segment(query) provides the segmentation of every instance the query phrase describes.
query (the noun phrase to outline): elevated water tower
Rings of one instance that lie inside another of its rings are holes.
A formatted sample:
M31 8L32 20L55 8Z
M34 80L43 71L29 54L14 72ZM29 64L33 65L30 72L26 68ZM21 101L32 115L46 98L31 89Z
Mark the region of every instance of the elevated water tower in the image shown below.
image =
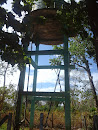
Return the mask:
M41 9L38 9L39 5L35 6L36 8L36 10L32 11L30 15L33 20L32 24L32 28L30 30L32 33L32 40L35 44L36 46L36 50L26 51L29 49L25 48L27 56L35 56L35 60L34 61L31 57L31 64L34 68L33 88L32 91L24 91L24 81L25 77L26 65L23 69L20 74L19 85L18 96L16 112L15 125L15 130L19 130L20 117L21 113L22 97L25 96L31 96L32 98L31 108L30 121L30 126L31 130L33 128L34 116L34 111L35 101L38 100L50 100L51 97L51 100L65 101L65 126L66 130L71 130L71 125L70 106L70 95L69 76L69 68L71 68L70 64L69 66L69 61L68 42L68 37L67 35L62 33L62 26L58 19L56 19L57 12L57 8L58 9L64 8L64 1L62 0L52 0L53 3L54 4L49 7L45 7L45 5L43 9L40 5ZM65 92L36 92L37 77L37 73L38 69L59 69L64 70L64 75L65 75L64 79L65 83ZM54 66L45 66L47 65L39 66L38 63L38 56L41 55L56 55L54 54L63 55L64 55L64 65ZM39 44L52 45L56 45L63 44L63 46L64 48L60 50L39 50Z

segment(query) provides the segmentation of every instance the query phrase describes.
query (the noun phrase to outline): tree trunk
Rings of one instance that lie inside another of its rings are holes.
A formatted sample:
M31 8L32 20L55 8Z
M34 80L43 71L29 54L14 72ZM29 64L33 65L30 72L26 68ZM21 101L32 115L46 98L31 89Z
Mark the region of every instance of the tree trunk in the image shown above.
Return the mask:
M96 104L97 109L98 111L98 101L96 92L95 88L91 74L90 68L89 67L88 60L85 59L86 70L87 70L88 75L90 83L93 93Z
M9 64L7 64L7 65L4 72L4 80L3 84L4 90L2 96L2 100L1 98L0 103L1 105L0 106L2 106L0 109L0 112L2 110L4 101L5 97L5 92L6 94L5 89L6 77L6 75Z
M6 79L6 75L9 64L7 62L7 67L5 69L4 76L4 80L3 87L5 87Z

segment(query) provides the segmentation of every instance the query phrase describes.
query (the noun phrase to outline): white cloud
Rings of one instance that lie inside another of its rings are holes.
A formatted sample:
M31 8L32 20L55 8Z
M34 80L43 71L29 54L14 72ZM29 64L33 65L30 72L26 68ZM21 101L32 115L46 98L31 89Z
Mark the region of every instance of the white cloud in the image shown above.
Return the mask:
M12 4L10 4L14 1L10 0L7 0L7 3L5 3L1 6L3 7L9 11L13 10L12 9Z
M37 83L37 84L43 84L41 85L40 86L42 87L39 87L39 85L37 87L37 91L43 91L52 92L54 91L55 83L56 85L57 76L54 70L49 69L47 70L48 69L44 69L42 70L38 70ZM86 73L82 73L76 70L72 70L70 73L70 83L73 87L76 83L76 85L81 86L82 86L81 82L80 84L78 80L75 79L81 77L79 78L85 81L82 83L85 83L87 79L88 81L88 77ZM17 87L18 85L18 84L20 72L18 69L15 73L14 71L13 77L12 75L7 75L6 78L6 85L9 85L11 83L16 85ZM32 66L30 66L31 68L31 72L29 78L29 91L32 91L33 83L33 72L34 74L33 70L34 70ZM26 72L25 79L24 91L25 90L27 89L28 75L28 64L27 67L26 71L27 70ZM97 72L93 72L92 74L94 83L95 83L95 86L98 80L98 74ZM62 77L61 84L63 92L64 90L64 71L61 71L60 78ZM3 77L1 77L0 82L0 86L4 85L3 84ZM59 85L57 85L56 91L58 92L60 89ZM46 88L45 86L46 84Z
M5 85L8 86L10 84L12 84L16 86L17 87L19 79L20 71L18 70L14 72L13 75L9 74L6 75L6 81ZM4 78L2 75L0 78L0 86L3 86Z
M29 83L28 90L31 91L32 91L33 78L33 75L29 75ZM27 90L28 78L28 74L27 72L25 76L24 88L25 92Z
M48 70L44 69L42 70L38 70L37 81L37 91L48 91L46 92L50 91L54 91L55 83L56 85L57 76L54 70L49 70L51 69ZM29 76L29 91L32 91L33 81L33 73L32 71L32 75ZM28 74L28 72L26 72L25 79L24 91L25 90L27 90ZM57 85L56 90L57 91L61 90L60 89L59 85ZM63 75L63 71L61 71L61 75ZM63 84L63 81L61 81L61 84ZM45 87L46 84L46 89ZM50 83L50 87L49 85Z
M0 76L0 87L4 86L3 85L3 77Z
M98 72L94 72L92 73L93 79L94 81L98 81Z
M69 0L65 0L63 1L70 2L70 0ZM79 2L81 0L76 0L74 1Z
M50 83L55 83L57 75L56 77L56 75L54 71L49 69L50 70L45 70L47 69L43 70L38 70L38 78L37 82L39 83L43 83L41 82L45 83L47 82Z
M56 86L48 86L50 87L43 88L39 89L41 88L37 88L37 91L40 92L54 92L54 88ZM56 87L56 91L55 92L60 92L60 86L58 84ZM62 84L62 91L64 91L64 86Z

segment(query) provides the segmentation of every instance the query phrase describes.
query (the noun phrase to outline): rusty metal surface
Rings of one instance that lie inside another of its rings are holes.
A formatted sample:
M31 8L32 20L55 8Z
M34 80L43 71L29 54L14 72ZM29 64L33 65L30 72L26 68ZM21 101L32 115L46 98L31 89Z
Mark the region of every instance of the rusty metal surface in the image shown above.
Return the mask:
M52 45L56 45L64 43L63 42L63 36L61 23L56 19L56 10L54 9L38 9L40 10L33 11L31 14L32 20L33 18L32 29L31 29L33 33L33 40L35 43L37 39L39 40L40 44ZM44 19L43 22L40 22L41 18L40 20L41 16L44 17L45 21Z

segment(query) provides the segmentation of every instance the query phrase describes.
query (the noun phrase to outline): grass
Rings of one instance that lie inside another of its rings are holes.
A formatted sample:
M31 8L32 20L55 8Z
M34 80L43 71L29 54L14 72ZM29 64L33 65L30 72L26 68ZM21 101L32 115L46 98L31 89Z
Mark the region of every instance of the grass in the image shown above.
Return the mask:
M47 127L43 129L46 130L64 130L65 128L65 114L64 110L60 111L58 110L54 110L56 111L52 111L50 112L47 124ZM72 113L71 116L71 125L72 129L77 130L77 129L81 129L82 130L83 124L82 125L81 113L77 111L76 113ZM43 123L45 127L46 120L48 113L48 111L43 111L35 110L34 119L34 129L32 130L39 130L40 120L40 113L43 113L44 115ZM89 130L91 130L93 125L92 122L93 122L92 120L87 117L89 117L89 113L85 113L87 112L83 113L82 114L86 116L86 123ZM7 122L3 124L0 128L0 130L7 130ZM28 127L29 127L28 124L26 124L27 127L23 128L25 127L21 128L23 127L21 126L20 130L29 130L29 128ZM27 118L30 122L30 112L28 112L27 117ZM52 112L53 114L53 122L52 121ZM52 124L53 124L53 128L52 129Z
M1 125L0 130L7 130L7 123L5 123Z

